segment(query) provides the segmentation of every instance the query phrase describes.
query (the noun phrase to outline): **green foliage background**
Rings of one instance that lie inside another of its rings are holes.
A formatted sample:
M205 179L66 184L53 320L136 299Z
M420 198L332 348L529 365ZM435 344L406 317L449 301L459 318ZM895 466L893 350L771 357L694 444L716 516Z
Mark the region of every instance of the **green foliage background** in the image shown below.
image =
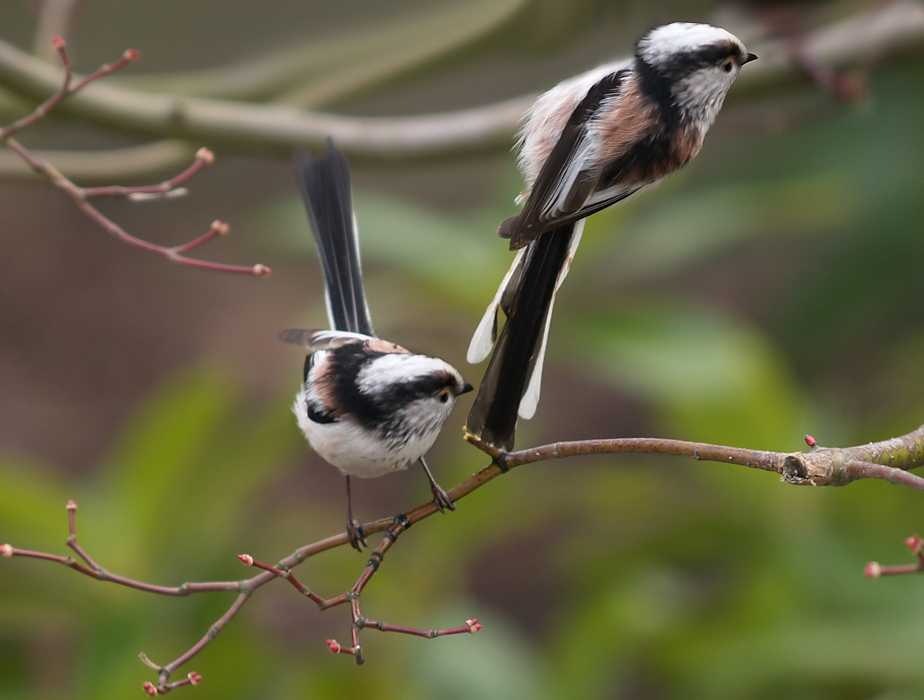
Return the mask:
M719 465L640 457L598 457L519 469L403 535L363 597L363 612L373 619L423 628L449 627L475 616L486 626L479 634L430 641L366 631L364 667L327 653L324 638L349 639L347 610L320 612L282 583L262 589L209 647L184 668L204 675L201 687L176 691L200 698L711 698L715 700L917 698L924 692L924 606L918 577L865 580L866 561L906 562L902 539L921 528L921 495L879 482L825 490L787 488L770 475ZM924 418L924 305L921 301L924 66L919 53L876 64L865 104L841 106L803 81L760 94L734 94L697 161L657 190L589 220L584 243L556 307L541 412L519 430L519 446L576 438L657 435L781 451L798 450L807 431L824 444L849 445L908 432ZM17 215L45 223L41 241L17 238L10 273L20 286L4 290L3 371L31 378L38 409L10 397L0 441L0 543L64 554L67 498L77 500L79 541L109 571L164 585L246 577L236 553L272 561L342 528L341 478L306 450L289 411L302 357L274 342L275 329L323 324L319 274L288 163L230 153L202 183L207 211L230 209L238 239L216 255L269 263L277 272L268 283L176 270L87 233L65 281L46 287L58 267L41 262L58 243L44 206L77 216L36 185L26 196L50 200ZM473 2L433 6L455 18L443 34L429 13L406 3L268 4L262 16L225 17L214 2L185 3L183 23L167 4L151 4L118 24L112 2L90 2L75 27L74 52L88 68L133 44L152 54L154 73L207 64L206 47L220 63L303 34L314 38L316 70L290 98L354 113L411 113L477 104L543 87L625 50L646 27L675 18L709 20L713 5ZM463 364L467 340L510 259L494 232L521 185L510 154L493 152L439 163L353 164L372 314L383 337L448 358L474 382L482 369ZM18 559L0 561L0 699L128 697L154 676L136 660L139 651L164 664L192 645L232 602L230 594L161 598L96 582L47 563ZM370 520L414 506L427 496L415 472L357 484L361 513ZM462 402L431 458L447 489L485 464L458 436L469 404ZM329 597L350 587L366 558L339 550L309 561L297 573L309 587ZM11 320L22 291L48 302L35 317L57 362L38 364ZM100 337L59 332L75 296L96 285L106 302L97 309ZM137 228L201 214L191 206L179 212L117 210ZM32 24L21 6L3 3L0 25L20 42ZM67 422L106 409L107 429L78 437ZM93 265L126 271L115 282ZM10 184L4 210L22 193ZM161 24L180 33L159 40ZM226 35L204 36L213 21Z

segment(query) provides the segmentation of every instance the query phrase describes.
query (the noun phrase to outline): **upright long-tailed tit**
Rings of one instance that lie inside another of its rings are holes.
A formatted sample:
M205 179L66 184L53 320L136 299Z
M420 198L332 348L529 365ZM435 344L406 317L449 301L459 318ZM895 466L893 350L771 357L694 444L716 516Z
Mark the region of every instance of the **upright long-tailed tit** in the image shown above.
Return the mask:
M528 184L522 212L502 222L498 232L518 254L471 340L467 361L477 364L495 348L467 421L467 428L485 441L509 449L513 444L517 414L528 420L538 405L542 368L555 294L568 272L583 231L584 218L654 184L690 161L699 152L704 138L742 66L755 58L738 39L723 29L701 24L676 23L654 29L638 42L633 59L601 66L564 82L540 96L526 116L518 139L520 167ZM501 307L508 318L498 339L497 312Z
M300 151L296 156L301 189L319 252L324 279L330 330L286 330L279 338L308 348L303 383L293 406L299 424L313 450L345 475L347 490L347 529L351 544L358 550L365 544L359 525L352 515L349 477L372 478L406 468L419 460L427 475L439 510L456 508L444 490L436 483L423 458L434 442L460 395L472 390L455 368L438 358L417 354L375 336L364 292L356 227L352 204L349 169L343 154L330 143L326 154L314 160Z

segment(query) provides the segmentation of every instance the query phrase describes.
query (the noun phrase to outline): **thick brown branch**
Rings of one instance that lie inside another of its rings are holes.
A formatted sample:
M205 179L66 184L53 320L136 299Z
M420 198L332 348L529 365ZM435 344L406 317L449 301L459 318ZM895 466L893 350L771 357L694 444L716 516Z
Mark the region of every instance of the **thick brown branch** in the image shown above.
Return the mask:
M809 453L782 453L739 448L695 442L653 438L624 438L563 442L507 453L481 441L467 432L466 439L491 457L499 471L550 459L560 459L579 455L641 453L670 455L743 466L778 473L784 482L799 485L826 486L842 486L860 478L878 478L924 490L924 480L905 471L924 464L924 425L916 430L898 438L847 448L824 448L814 445ZM461 496L454 489L449 493L454 500Z

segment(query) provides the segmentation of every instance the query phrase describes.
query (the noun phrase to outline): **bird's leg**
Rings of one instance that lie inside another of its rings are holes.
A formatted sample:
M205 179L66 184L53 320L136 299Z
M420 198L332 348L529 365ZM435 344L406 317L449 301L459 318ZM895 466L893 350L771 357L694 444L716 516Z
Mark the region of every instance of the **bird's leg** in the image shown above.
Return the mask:
M351 546L358 551L362 551L363 546L368 546L359 523L352 517L350 476L346 474L347 510L347 524L346 529Z
M441 513L445 513L445 509L451 510L455 510L456 507L454 503L449 497L445 490L443 490L435 480L422 456L419 461L425 472L430 483L431 490L433 494L435 502Z

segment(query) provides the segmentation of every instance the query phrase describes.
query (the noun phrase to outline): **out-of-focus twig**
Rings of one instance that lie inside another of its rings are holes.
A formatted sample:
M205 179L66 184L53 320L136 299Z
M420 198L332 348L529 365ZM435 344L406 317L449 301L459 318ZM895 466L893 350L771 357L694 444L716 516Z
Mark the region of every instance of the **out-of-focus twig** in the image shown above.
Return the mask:
M73 181L101 184L115 180L139 179L154 173L168 172L192 160L198 149L180 139L162 139L141 145L89 151L53 150L29 148L33 155L42 160L53 163ZM8 179L32 177L41 177L13 151L0 150L0 178Z
M177 264L220 272L265 276L271 273L270 269L262 264L243 266L218 263L189 257L187 253L218 236L228 233L228 225L220 221L213 222L206 233L187 243L171 247L158 245L133 236L105 215L89 201L94 197L121 197L136 201L181 196L186 192L180 186L215 159L208 149L199 149L193 163L178 175L155 185L128 187L121 186L79 187L48 161L35 155L17 139L14 135L38 123L64 100L100 78L117 71L140 57L140 52L128 49L118 61L103 66L93 73L75 82L74 75L64 40L57 36L53 43L64 69L63 79L57 90L32 112L6 127L0 128L0 142L17 155L34 171L43 176L68 195L85 215L114 237L129 245L163 257Z
M907 537L904 543L907 548L915 555L916 561L911 564L890 566L886 566L874 561L867 564L864 572L867 577L877 579L884 576L918 573L924 571L924 539L917 535Z

